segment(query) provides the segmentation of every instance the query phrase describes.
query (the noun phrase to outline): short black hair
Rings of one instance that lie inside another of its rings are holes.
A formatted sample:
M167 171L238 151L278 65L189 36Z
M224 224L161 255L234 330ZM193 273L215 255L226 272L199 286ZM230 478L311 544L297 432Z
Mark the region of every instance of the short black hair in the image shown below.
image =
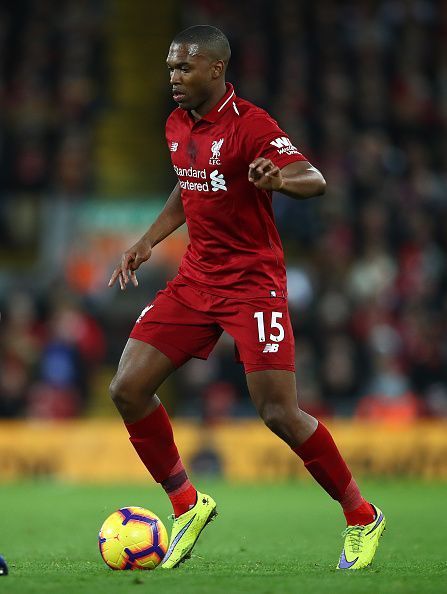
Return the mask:
M227 65L231 55L231 51L228 39L224 33L218 28L208 25L194 25L178 33L173 39L172 44L184 44L188 45L197 44L200 49L204 49L207 53L217 60L221 60Z

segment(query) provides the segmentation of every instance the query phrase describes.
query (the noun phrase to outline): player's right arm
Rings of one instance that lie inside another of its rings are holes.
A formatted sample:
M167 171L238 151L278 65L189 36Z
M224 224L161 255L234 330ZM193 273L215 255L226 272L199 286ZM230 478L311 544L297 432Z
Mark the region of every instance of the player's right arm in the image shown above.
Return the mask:
M177 183L160 214L144 235L129 249L122 255L120 264L114 270L107 286L112 287L118 279L122 291L126 288L127 283L131 280L134 286L138 286L138 281L135 272L143 262L147 261L151 257L152 248L159 243L173 232L185 222L185 216L181 199L181 193L179 184Z

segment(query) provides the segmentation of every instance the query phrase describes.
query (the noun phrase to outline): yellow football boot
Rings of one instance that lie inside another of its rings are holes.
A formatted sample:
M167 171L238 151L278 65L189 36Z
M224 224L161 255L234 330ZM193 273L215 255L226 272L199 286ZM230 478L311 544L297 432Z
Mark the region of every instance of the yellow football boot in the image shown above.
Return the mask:
M176 567L182 562L189 558L192 550L196 543L202 531L208 523L214 519L217 514L215 501L209 495L203 494L197 491L197 503L188 511L174 519L172 529L169 547L163 560L161 566L164 569L171 569Z
M360 525L348 526L341 535L345 538L344 546L336 569L347 570L355 570L364 568L370 565L374 557L381 536L386 526L386 520L381 510L373 505L376 515L374 521L366 525Z

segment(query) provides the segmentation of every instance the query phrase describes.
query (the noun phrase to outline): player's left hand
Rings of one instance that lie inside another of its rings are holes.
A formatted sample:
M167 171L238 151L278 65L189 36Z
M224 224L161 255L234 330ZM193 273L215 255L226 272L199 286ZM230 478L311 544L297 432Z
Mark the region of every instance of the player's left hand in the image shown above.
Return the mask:
M271 160L266 158L258 157L249 165L248 176L248 180L254 184L257 188L269 191L275 191L280 190L283 185L283 177L279 168L273 164Z

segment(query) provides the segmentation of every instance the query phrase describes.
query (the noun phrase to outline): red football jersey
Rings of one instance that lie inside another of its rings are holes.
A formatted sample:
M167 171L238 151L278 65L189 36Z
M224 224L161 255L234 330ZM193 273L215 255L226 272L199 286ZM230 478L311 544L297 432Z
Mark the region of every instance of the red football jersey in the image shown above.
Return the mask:
M287 135L267 112L247 101L237 97L231 84L227 83L227 92L218 104L198 121L194 120L189 112L178 108L171 113L166 124L166 137L174 168L179 181L190 241L178 271L187 283L207 292L225 297L243 298L286 295L286 277L283 250L274 219L271 192L257 189L248 179L249 164L257 157L269 158L279 169L292 162L306 159L293 145Z

